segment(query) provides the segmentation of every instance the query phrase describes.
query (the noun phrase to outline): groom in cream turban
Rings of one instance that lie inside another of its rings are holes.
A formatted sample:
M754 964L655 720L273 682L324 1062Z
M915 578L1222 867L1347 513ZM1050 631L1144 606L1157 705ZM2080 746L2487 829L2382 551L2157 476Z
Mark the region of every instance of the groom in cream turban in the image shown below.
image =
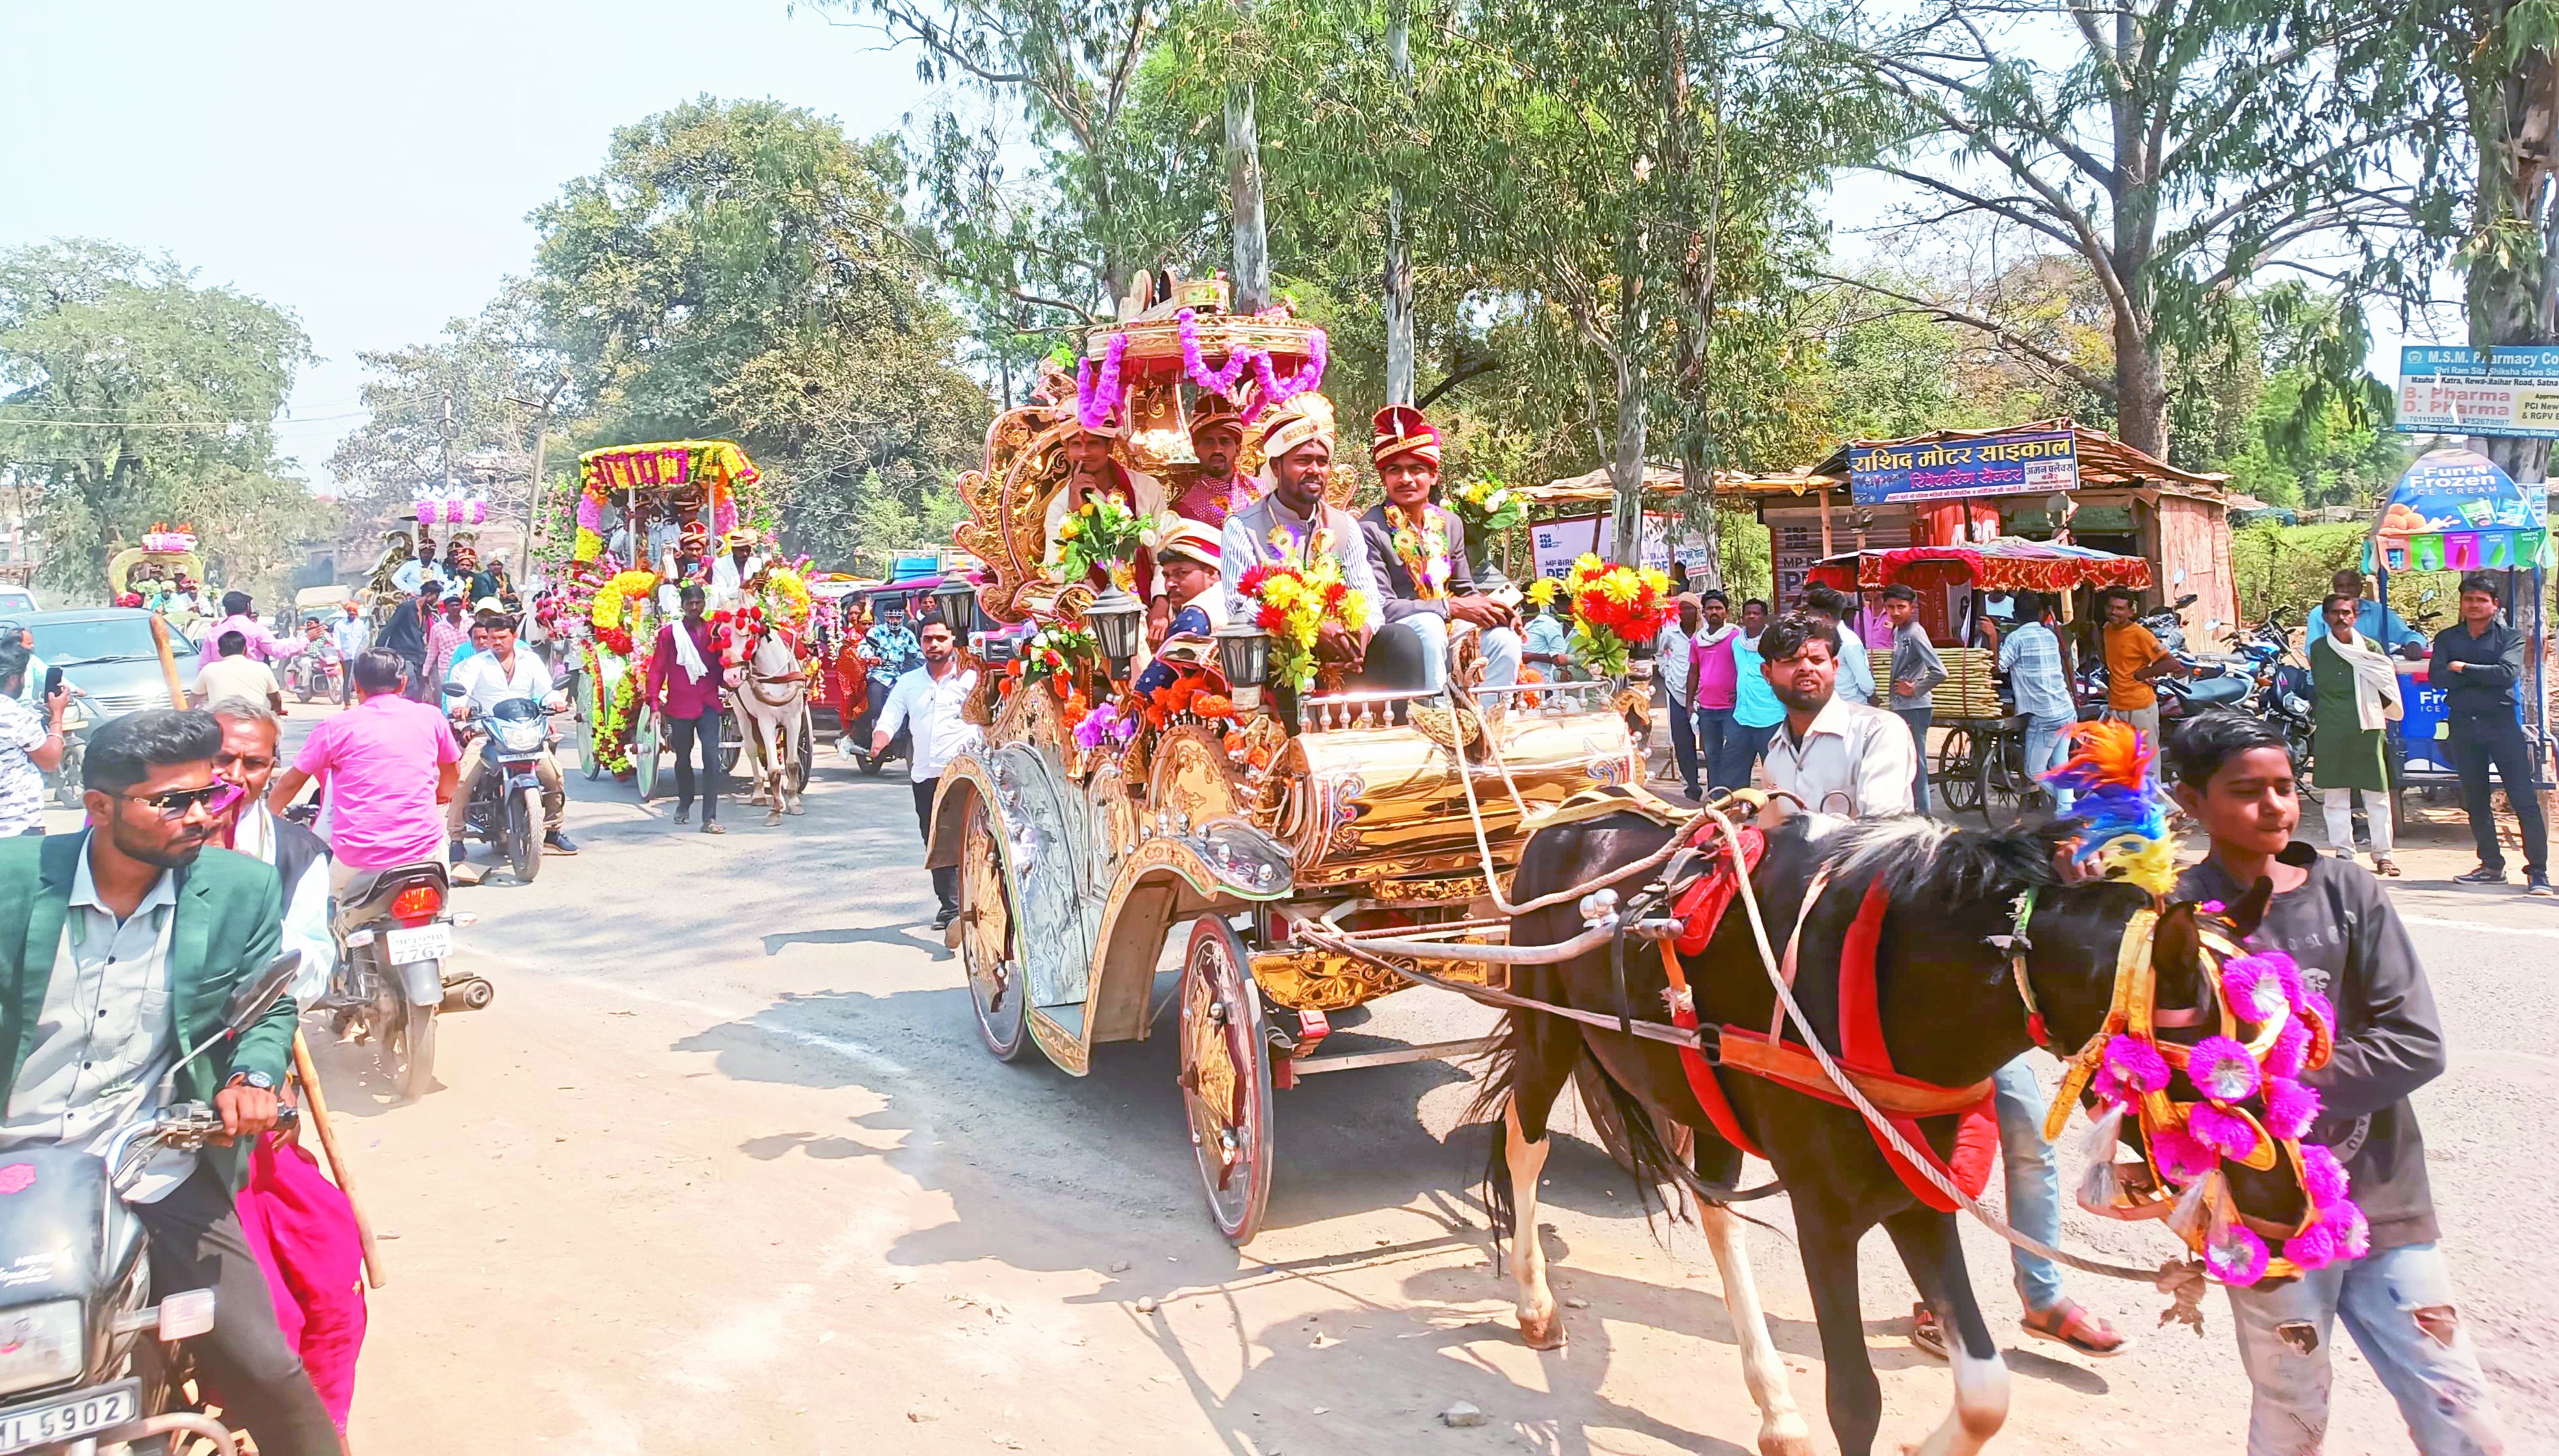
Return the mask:
M1220 566L1229 622L1251 622L1258 608L1240 592L1243 574L1259 563L1304 562L1316 551L1335 557L1346 587L1365 594L1372 605L1381 601L1358 520L1323 498L1330 477L1336 430L1333 406L1323 395L1308 391L1273 407L1260 423L1265 461L1260 477L1268 492L1258 504L1229 515L1222 530ZM1367 632L1351 633L1329 622L1320 629L1314 652L1320 659L1357 664L1365 655Z

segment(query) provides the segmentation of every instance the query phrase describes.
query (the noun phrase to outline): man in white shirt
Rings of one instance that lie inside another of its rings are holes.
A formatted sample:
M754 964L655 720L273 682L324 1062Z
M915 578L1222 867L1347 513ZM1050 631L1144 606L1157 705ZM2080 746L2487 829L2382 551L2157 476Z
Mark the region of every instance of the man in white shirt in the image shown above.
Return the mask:
M1675 766L1689 801L1701 801L1694 712L1694 678L1690 647L1702 624L1700 602L1693 596L1680 596L1675 616L1665 623L1655 639L1654 673L1667 699Z
M342 705L352 704L354 697L352 666L356 656L372 645L372 627L365 617L360 603L352 599L343 604L341 614L329 623L328 632L339 657L341 667Z
M1914 812L1915 754L1909 729L1894 714L1833 693L1839 669L1836 630L1807 613L1790 613L1767 628L1758 642L1765 679L1787 712L1764 752L1770 787L1794 796L1810 810L1857 817Z
M960 664L953 628L937 617L925 617L917 630L925 664L898 678L874 726L871 748L874 757L884 754L901 726L911 729L910 779L920 833L930 843L932 809L940 776L951 760L979 743L979 728L962 718L961 709L978 682L978 672ZM943 930L957 917L958 867L954 865L930 869L939 908L933 928Z
M565 704L565 696L555 691L549 670L537 655L518 648L515 618L494 598L481 601L473 626L486 637L487 649L455 663L445 680L464 689L459 697L448 696L445 705L459 725L512 698L528 698L553 711ZM447 834L454 864L465 860L463 830L477 776L484 770L485 734L473 734L463 745L457 788L447 806ZM565 782L547 745L534 764L544 807L546 849L564 856L578 852L564 832Z
M1252 622L1260 607L1240 589L1244 575L1259 564L1304 564L1316 552L1335 558L1347 589L1365 594L1372 628L1384 604L1371 568L1366 541L1357 519L1323 499L1330 478L1336 419L1326 398L1307 391L1278 406L1265 418L1263 444L1268 460L1262 476L1271 486L1263 501L1228 517L1221 538L1221 569L1229 622ZM1320 627L1314 650L1320 659L1357 663L1365 654L1368 628L1354 634L1329 621Z
M282 889L281 948L300 951L303 958L291 994L299 1007L310 1009L328 992L338 952L331 929L331 854L318 835L303 825L275 815L265 803L278 759L280 721L268 706L234 695L214 700L208 707L223 731L222 748L213 762L216 778L246 792L225 828L228 847L276 868Z

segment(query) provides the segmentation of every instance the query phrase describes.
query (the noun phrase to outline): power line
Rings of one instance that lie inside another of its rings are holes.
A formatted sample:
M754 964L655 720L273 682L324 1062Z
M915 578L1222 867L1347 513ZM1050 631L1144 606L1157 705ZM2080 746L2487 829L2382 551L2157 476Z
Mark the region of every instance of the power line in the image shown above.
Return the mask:
M238 420L81 420L14 417L0 414L0 425L61 427L194 429L222 429L244 428L254 422ZM359 410L337 415L292 417L269 423L312 424L362 417L371 412Z

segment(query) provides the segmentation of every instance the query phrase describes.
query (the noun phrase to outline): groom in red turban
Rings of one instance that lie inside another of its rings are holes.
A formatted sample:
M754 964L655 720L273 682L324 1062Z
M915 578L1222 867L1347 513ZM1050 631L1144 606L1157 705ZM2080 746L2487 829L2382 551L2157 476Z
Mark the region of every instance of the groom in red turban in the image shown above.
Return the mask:
M1511 611L1478 592L1468 563L1469 553L1462 521L1437 501L1442 447L1438 430L1416 407L1392 404L1373 416L1372 459L1385 486L1386 500L1360 518L1373 576L1381 587L1383 621L1419 636L1428 669L1427 687L1436 689L1443 675L1451 623L1470 624L1480 631L1488 687L1516 682L1522 646Z

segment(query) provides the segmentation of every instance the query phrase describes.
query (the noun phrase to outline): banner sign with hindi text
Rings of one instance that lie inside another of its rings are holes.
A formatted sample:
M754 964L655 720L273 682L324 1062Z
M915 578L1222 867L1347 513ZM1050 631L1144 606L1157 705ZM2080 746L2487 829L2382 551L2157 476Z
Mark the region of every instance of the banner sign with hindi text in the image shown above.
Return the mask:
M2074 435L2067 431L2011 434L1931 443L1852 445L1848 453L1854 499L1858 505L1956 500L1995 496L2069 492L2078 488Z

